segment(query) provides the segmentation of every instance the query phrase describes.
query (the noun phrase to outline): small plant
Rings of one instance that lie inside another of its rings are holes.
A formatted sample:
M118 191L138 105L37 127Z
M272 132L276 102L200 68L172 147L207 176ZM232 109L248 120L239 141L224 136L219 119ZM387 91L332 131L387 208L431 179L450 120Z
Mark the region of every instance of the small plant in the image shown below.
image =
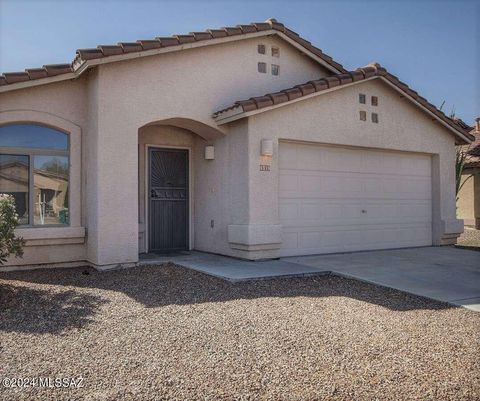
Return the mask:
M462 175L464 170L465 164L467 161L468 156L466 151L460 146L456 148L456 159L455 166L456 172L455 170L456 176L456 201L460 200L459 199L459 193L462 188L469 179L473 177L470 175L462 181Z
M26 244L22 237L17 237L14 232L19 222L19 219L15 209L14 199L12 196L0 194L0 265L6 262L8 257L13 254L16 257L23 257L23 246Z
M456 203L459 199L459 193L462 188L469 179L473 177L470 174L462 183L462 176L466 162L468 161L468 150L461 146L457 146L456 149L455 174L456 182L455 191L456 189ZM456 118L455 106L453 105L449 116L452 120ZM439 108L440 112L445 105L445 101L443 101Z

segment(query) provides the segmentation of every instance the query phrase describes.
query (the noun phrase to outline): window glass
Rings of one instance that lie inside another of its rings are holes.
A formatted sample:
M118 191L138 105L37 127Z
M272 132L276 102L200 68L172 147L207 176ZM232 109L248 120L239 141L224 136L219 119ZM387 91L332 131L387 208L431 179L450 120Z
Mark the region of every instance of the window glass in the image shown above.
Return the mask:
M360 113L360 120L362 121L366 121L367 119L367 115L366 111L362 111L358 112Z
M371 118L372 118L372 122L374 123L378 123L379 122L379 118L377 113L372 113Z
M68 150L68 136L64 133L44 126L29 124L16 124L14 125L8 125L0 126L0 147L27 148L36 148L47 149L64 150Z
M280 57L280 49L277 47L272 47L271 50L272 57L278 57L276 58Z
M19 215L20 224L28 224L29 184L29 157L25 155L16 155L0 154L0 193L14 196L17 214Z
M272 64L271 67L271 71L272 75L278 76L279 75L279 71L280 69L279 65Z
M371 99L371 104L374 106L378 106L378 97L374 96L372 96Z
M359 103L364 104L366 103L366 95L364 94L359 94Z
M34 156L34 170L33 174L34 188L34 225L57 224L68 224L68 195L69 173L69 166L68 157L60 156Z
M265 54L266 52L266 46L263 44L258 44L257 49L259 54Z
M262 62L259 62L258 65L258 72L262 73L266 73L267 71L266 72L267 67L266 63Z

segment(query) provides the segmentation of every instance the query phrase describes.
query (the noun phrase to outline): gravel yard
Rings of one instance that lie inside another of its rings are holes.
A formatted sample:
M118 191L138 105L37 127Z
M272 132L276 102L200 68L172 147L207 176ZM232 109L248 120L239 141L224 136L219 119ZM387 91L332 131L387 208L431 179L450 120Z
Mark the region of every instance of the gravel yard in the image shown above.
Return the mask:
M466 227L463 234L459 237L456 244L465 247L475 247L480 249L480 230L477 230L472 228L468 228Z
M480 400L480 314L395 291L347 279L325 276L258 281L233 284L176 266L166 265L101 273L88 269L41 270L26 272L0 273L0 377L17 377L84 378L82 388L42 389L35 387L20 389L0 388L0 400L162 400L234 399L309 400Z

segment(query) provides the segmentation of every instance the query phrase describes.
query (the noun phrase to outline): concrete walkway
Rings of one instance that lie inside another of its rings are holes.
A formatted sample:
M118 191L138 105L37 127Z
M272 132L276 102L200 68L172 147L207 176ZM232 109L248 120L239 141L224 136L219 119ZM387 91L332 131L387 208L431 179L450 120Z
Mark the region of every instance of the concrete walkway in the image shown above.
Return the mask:
M170 262L182 266L233 282L256 279L264 279L277 277L300 276L322 274L329 274L329 272L313 266L303 265L280 260L272 260L255 262L195 251L178 254L147 258L140 261L140 265L150 265Z
M480 252L449 247L427 247L396 250L377 251L285 258L277 260L254 262L241 260L194 251L182 254L167 256L160 256L142 260L142 265L170 262L231 281L237 281L278 277L332 274L356 279L449 303L480 311Z

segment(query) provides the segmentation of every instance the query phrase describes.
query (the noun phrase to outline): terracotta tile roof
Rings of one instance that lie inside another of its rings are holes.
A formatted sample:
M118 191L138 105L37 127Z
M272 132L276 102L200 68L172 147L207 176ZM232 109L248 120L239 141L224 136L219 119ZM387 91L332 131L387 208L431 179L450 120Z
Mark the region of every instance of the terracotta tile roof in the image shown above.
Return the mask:
M453 119L447 116L440 110L408 86L377 63L373 63L359 69L307 82L275 93L271 93L261 96L238 101L228 107L218 111L213 114L213 118L217 118L221 117L223 113L239 109L239 114L243 112L248 112L288 102L307 95L350 83L364 80L373 77L379 76L384 78L410 96L446 123L464 135L473 139L473 135L469 134L472 128L459 119Z
M140 52L149 50L182 45L195 42L270 30L280 32L320 58L336 70L345 72L344 68L330 57L294 32L272 18L264 22L245 25L238 25L234 27L224 27L220 29L209 29L203 32L191 32L188 34L180 34L167 37L156 37L155 39L139 40L135 42L121 42L116 45L100 45L95 48L77 49L76 56L71 64L45 65L41 68L28 69L23 72L13 72L0 75L0 86L11 84L24 81L34 80L72 72L81 64L86 61L135 52Z
M45 65L41 68L35 68L27 69L23 72L18 72L4 73L0 78L0 85L5 85L20 82L43 78L73 72L72 66L69 64L54 64L50 65Z

